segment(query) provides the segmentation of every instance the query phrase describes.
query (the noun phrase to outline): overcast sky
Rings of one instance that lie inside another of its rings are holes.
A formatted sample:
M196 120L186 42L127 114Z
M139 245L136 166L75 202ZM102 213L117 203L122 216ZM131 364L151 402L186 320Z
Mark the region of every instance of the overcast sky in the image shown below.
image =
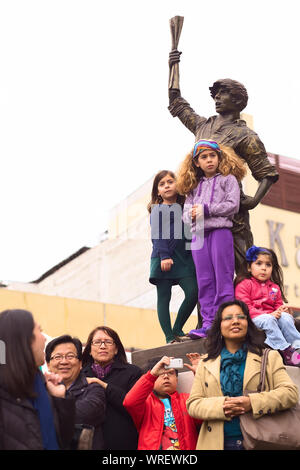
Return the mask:
M194 137L177 119L172 118L167 109L168 55L171 45L169 19L177 14L185 17L179 48L182 52L180 68L182 94L199 114L207 117L216 113L208 88L218 78L231 78L242 82L248 90L249 100L245 113L253 115L255 129L265 144L267 150L300 160L300 145L295 139L299 134L299 47L298 0L253 0L249 1L231 0L210 2L187 0L80 0L0 0L0 97L1 211L0 280L32 281L83 246L95 246L108 225L109 210L158 171L164 168L174 170L193 145Z

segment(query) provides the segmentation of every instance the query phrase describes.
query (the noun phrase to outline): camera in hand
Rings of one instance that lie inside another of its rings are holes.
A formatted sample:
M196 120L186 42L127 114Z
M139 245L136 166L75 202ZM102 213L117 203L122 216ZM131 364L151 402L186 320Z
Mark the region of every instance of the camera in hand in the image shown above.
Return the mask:
M170 364L165 366L166 369L179 369L183 368L183 360L180 358L173 358L171 359L170 360Z

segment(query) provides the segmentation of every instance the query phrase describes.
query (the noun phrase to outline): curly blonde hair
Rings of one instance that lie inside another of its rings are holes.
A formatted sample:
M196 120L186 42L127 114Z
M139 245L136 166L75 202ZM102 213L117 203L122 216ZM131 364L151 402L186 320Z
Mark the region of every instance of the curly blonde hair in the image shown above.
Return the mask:
M186 195L198 185L200 178L205 175L202 170L195 165L193 157L193 149L186 155L177 172L177 191L182 195ZM219 156L219 161L218 170L223 176L227 176L229 174L233 174L239 182L243 179L247 172L244 161L239 157L237 155L232 148L220 145L219 145L221 152Z

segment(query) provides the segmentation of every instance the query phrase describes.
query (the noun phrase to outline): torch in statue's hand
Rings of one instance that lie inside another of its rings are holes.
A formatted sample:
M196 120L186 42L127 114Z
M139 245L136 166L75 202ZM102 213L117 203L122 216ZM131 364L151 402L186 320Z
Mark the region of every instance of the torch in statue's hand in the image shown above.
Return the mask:
M177 51L180 36L182 28L184 17L176 16L170 19L170 26L172 42L172 50L169 56L169 65L170 69L169 82L169 89L179 89L179 68L180 54L182 53Z
M180 61L180 55L183 53L176 50L172 50L169 54L169 64L170 70L176 63L177 65Z

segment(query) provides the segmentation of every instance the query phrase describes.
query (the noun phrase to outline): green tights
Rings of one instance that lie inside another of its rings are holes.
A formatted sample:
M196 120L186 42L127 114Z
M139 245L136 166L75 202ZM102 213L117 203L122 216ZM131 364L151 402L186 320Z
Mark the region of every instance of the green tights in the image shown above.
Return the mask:
M196 306L198 298L198 288L196 278L192 277L179 279L179 286L184 290L185 297L179 309L173 328L171 327L170 312L170 305L172 286L173 285L172 280L165 279L158 282L157 286L157 306L158 318L162 329L165 335L167 343L171 342L177 336L183 336L184 334L182 328Z

